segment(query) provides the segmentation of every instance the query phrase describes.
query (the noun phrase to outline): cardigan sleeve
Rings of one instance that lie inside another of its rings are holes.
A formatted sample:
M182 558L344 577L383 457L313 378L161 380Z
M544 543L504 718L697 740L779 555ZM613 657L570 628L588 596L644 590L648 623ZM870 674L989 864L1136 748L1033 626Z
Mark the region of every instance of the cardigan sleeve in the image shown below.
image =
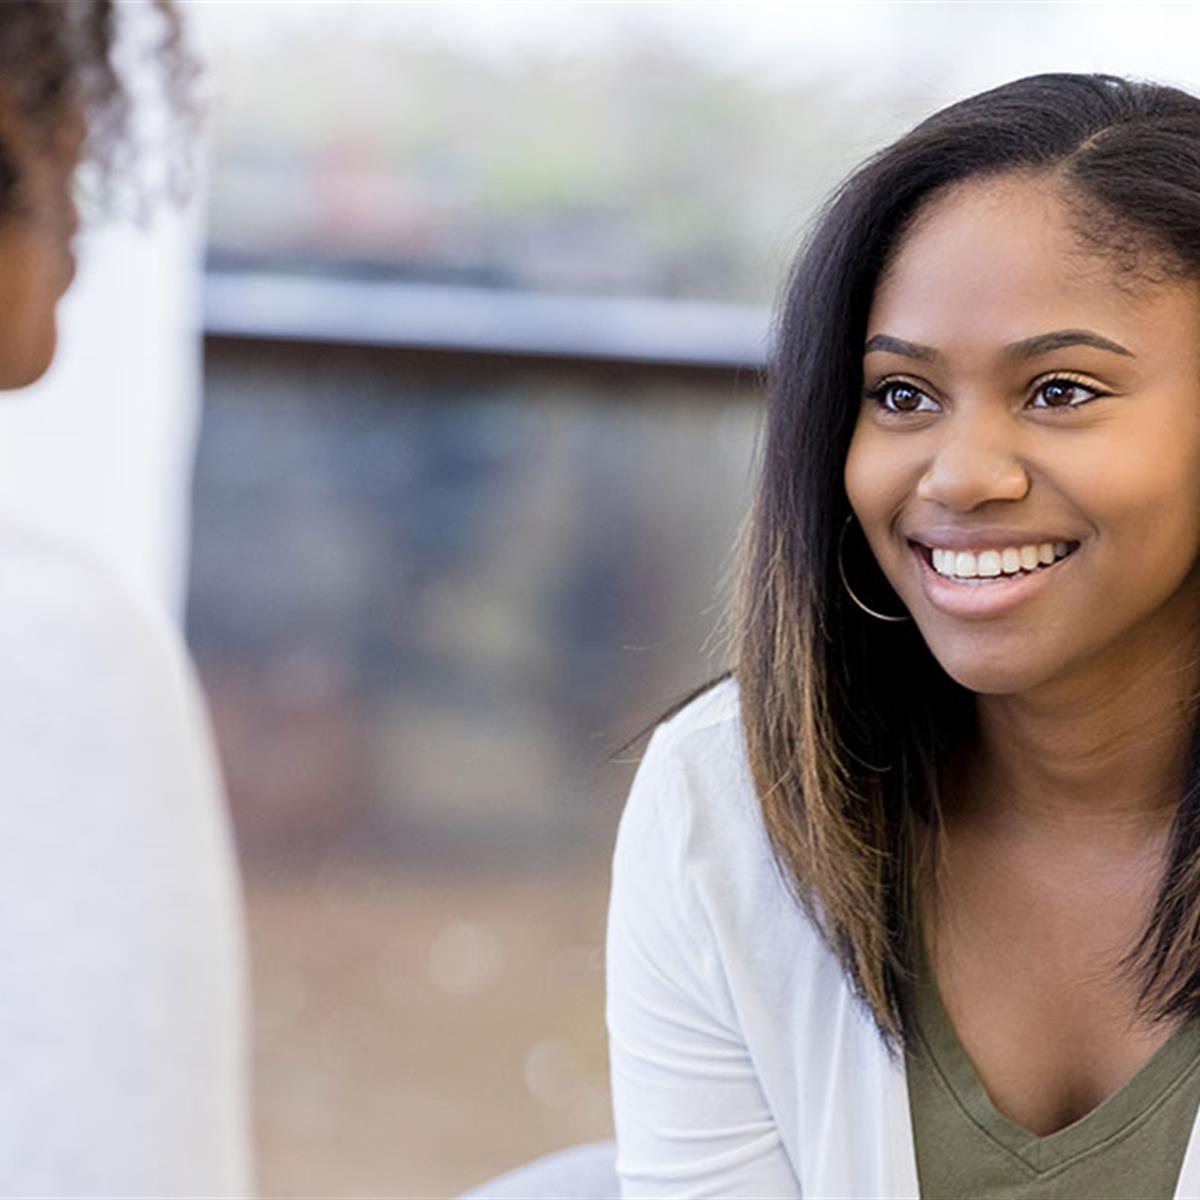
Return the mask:
M639 768L620 824L614 857L607 940L607 1019L619 1172L623 1197L799 1197L802 1193L740 1028L706 906L719 902L689 870L689 840L696 835L689 820L690 792L667 727L656 733Z
M240 896L224 806L200 694L174 629L98 566L4 547L0 577L0 806L0 1062L0 1194L121 1197L248 1196L252 1190L244 1013L245 968Z

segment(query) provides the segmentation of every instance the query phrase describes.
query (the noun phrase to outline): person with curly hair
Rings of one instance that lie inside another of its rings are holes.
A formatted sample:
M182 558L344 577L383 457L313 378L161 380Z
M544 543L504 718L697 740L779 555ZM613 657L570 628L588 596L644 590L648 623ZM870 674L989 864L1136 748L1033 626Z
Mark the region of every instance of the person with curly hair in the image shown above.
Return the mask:
M89 557L0 515L0 982L0 1195L168 1197L249 1195L252 1191L245 1025L245 952L235 860L204 705L175 628ZM178 162L186 162L194 67L181 37L179 14L169 3L118 5L106 0L12 0L0 5L0 389L21 388L44 373L56 350L56 306L73 277L77 176L89 171L95 193L114 205L125 188L146 196L130 101L117 62L127 47L125 20L154 35L143 45L173 113Z

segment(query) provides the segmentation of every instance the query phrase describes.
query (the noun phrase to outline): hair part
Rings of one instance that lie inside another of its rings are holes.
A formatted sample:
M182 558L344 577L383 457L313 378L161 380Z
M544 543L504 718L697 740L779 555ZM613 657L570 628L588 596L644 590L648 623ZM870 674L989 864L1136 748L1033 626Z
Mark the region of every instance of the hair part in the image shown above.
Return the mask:
M942 831L940 784L975 732L975 695L944 673L913 625L882 625L855 606L841 587L836 558L840 531L851 511L842 477L862 389L862 349L871 297L895 250L931 198L953 186L1021 173L1045 176L1069 203L1082 252L1106 257L1125 286L1200 275L1200 100L1173 87L1101 74L1043 74L1017 80L944 108L865 163L827 201L797 258L778 314L769 377L766 434L755 501L744 544L731 629L749 764L775 855L798 900L831 947L891 1051L913 1038L909 995L920 925L916 910L918 877L935 883ZM1159 899L1143 935L1122 965L1136 977L1144 1013L1156 1019L1200 1011L1200 741L1196 732ZM874 589L894 611L898 603L862 536L846 541L846 567L868 598Z

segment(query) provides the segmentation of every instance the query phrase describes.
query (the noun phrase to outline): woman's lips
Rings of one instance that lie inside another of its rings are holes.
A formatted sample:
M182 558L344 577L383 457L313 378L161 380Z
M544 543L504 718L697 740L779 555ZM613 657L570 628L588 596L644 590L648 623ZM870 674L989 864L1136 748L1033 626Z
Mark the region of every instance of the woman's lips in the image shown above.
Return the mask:
M1064 557L1029 573L994 577L985 582L959 582L941 575L933 568L931 553L927 547L909 542L919 567L923 589L930 604L945 615L966 619L983 619L1005 614L1034 597L1061 578L1061 574L1078 555L1080 544Z

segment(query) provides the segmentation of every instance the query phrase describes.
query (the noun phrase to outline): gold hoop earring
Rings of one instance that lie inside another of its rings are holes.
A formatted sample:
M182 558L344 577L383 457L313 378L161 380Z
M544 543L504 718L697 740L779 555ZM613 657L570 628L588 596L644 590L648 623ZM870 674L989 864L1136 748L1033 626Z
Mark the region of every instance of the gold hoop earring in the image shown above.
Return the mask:
M854 516L852 511L847 517L839 536L837 559L838 569L842 584L854 604L871 616L879 620L887 622L904 622L912 619L911 614L897 615L890 615L877 612L866 605L857 597L850 586L844 569L843 556L845 535Z

